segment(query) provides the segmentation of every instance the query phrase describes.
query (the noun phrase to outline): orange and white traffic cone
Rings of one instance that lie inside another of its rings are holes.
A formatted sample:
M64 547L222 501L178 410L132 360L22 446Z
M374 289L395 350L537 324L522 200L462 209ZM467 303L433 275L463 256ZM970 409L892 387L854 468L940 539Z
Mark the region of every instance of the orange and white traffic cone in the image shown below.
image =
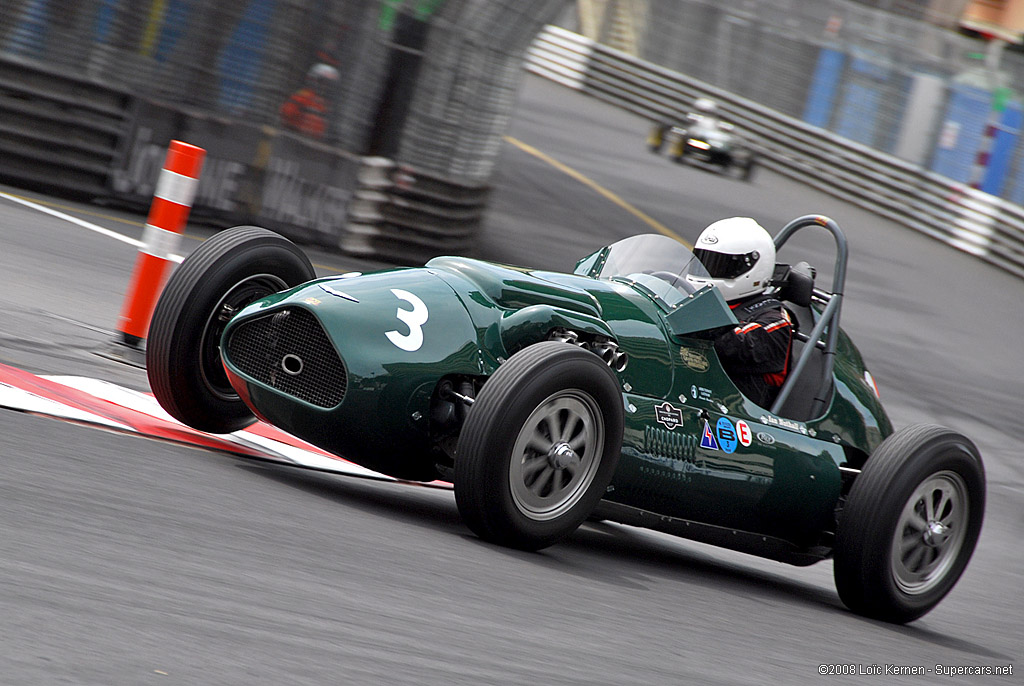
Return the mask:
M172 256L177 249L193 203L205 154L204 149L176 140L171 140L164 165L159 177L144 232L143 239L122 308L116 337L113 345L101 355L137 366L144 367L144 343L156 303L170 270Z

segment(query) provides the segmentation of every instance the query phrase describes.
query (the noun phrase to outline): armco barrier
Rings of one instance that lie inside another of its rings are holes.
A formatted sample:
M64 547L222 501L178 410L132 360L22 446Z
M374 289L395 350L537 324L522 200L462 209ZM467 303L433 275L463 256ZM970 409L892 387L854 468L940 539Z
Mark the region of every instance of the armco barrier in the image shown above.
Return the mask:
M129 93L86 79L71 76L35 63L8 57L0 57L0 154L3 177L17 183L86 196L106 195L110 174L122 149L124 134L129 127L132 97Z
M758 153L758 163L808 185L830 193L928 235L1024 278L1024 208L932 173L890 155L853 142L697 80L615 50L558 27L548 26L542 31L527 54L527 70L654 121L677 121L700 95L718 100L724 117L734 122ZM637 132L640 141L647 131Z
M346 224L339 243L341 250L352 255L372 257L402 263L419 264L436 255L465 253L470 250L481 223L489 191L488 186L458 184L417 170L382 157L365 157L362 162L357 178L356 189L349 204Z

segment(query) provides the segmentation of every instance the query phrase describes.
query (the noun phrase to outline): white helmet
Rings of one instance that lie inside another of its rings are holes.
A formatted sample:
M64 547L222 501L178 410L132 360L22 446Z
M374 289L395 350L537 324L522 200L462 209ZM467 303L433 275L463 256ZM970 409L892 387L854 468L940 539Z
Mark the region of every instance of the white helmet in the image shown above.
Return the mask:
M719 289L726 301L731 302L763 291L769 287L774 270L776 253L774 243L769 233L753 219L745 217L734 217L717 221L706 227L697 239L693 253L707 269L710 279L688 277L696 286L713 285Z
M706 114L715 114L717 111L717 104L713 99L705 97L698 97L694 104L694 109L699 112Z
M321 62L313 65L310 69L307 76L310 80L324 82L324 83L338 81L339 74L337 69L327 64Z

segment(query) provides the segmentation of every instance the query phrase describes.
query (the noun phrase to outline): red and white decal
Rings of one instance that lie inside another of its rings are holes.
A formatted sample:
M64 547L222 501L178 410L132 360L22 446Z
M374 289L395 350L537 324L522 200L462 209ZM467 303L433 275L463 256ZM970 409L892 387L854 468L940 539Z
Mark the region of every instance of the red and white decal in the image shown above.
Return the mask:
M745 447L751 445L752 441L752 433L748 424L743 420L736 421L736 431L739 442Z

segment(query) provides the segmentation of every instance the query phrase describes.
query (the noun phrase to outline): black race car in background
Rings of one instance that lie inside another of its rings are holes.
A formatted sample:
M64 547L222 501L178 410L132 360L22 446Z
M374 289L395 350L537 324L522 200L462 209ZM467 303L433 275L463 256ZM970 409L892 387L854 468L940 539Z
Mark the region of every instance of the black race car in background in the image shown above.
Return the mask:
M648 146L651 152L658 153L667 145L670 159L678 163L692 164L724 173L730 173L745 181L751 181L755 165L754 151L736 133L733 124L721 120L717 113L717 106L709 99L699 98L695 104L695 111L687 114L684 123L676 125L663 122L656 123L648 135Z

